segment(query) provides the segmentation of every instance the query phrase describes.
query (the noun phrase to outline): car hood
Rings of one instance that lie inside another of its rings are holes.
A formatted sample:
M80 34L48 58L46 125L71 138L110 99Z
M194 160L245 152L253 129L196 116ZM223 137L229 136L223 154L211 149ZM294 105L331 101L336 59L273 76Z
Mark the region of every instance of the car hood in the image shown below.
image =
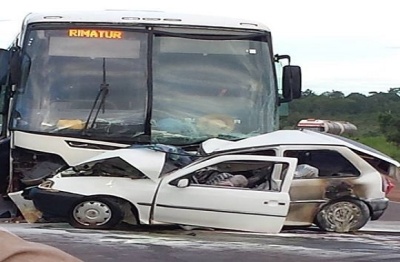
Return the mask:
M165 162L166 154L165 152L158 151L147 148L140 147L138 148L131 148L119 149L105 152L82 162L75 166L79 166L88 163L102 160L112 158L119 158L123 160L140 171L146 176L155 182L159 178L163 168Z
M240 140L235 142L218 139L210 139L202 143L201 148L203 152L207 155L229 151L245 149L268 146L291 145L329 145L344 146L382 160L391 164L397 167L400 167L400 163L392 158L377 150L358 142L341 136L318 132L307 130L279 130L276 131L256 136Z

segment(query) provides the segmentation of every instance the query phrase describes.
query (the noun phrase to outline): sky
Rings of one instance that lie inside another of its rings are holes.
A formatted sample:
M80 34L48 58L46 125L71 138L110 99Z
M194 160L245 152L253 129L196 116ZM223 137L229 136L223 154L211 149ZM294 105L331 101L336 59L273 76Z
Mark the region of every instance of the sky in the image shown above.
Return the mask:
M400 86L400 75L398 66L400 59L400 18L397 0L261 0L255 1L251 0L243 1L221 0L184 1L180 0L148 0L144 1L110 0L85 1L81 0L56 1L40 0L21 0L16 4L2 5L0 12L0 48L6 48L12 41L21 25L23 17L30 12L47 11L93 10L116 9L168 11L173 12L242 18L259 21L269 27L272 33L275 54L290 54L293 63L302 67L303 90L309 89L318 94L328 91L340 91L347 95L351 93L387 92L391 88Z

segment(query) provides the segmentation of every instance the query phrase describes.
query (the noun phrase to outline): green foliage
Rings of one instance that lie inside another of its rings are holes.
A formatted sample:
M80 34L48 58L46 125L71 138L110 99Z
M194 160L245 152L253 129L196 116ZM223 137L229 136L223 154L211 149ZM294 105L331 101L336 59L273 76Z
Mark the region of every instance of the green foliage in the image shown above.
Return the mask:
M366 137L362 137L354 138L357 140L362 143L378 150L386 154L387 155L392 157L398 161L400 161L400 152L399 148L396 144L388 142L384 136L364 136Z
M387 140L395 143L400 146L400 116L397 114L387 113L383 113L379 115L378 120L380 125L380 129L387 139Z

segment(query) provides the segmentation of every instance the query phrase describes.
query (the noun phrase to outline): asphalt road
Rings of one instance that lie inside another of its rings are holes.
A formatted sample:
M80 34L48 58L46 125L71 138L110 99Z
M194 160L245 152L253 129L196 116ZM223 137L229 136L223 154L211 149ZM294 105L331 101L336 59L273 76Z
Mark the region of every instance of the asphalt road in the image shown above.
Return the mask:
M85 261L144 261L148 262L157 261L250 261L326 261L400 261L400 234L359 233L355 234L328 234L311 230L285 230L281 233L276 235L260 234L250 234L202 230L186 231L176 228L149 228L119 231L94 231L74 229L64 224L33 225L29 224L8 224L2 226L27 240L48 244L59 248Z
M370 222L362 231L350 234L326 233L314 228L303 229L285 228L280 234L262 234L209 230L195 230L187 231L175 226L151 226L122 228L118 230L85 230L72 228L64 223L52 224L1 223L0 226L28 240L42 243L57 247L85 261L105 262L110 261L143 261L147 262L158 261L188 261L192 262L203 261L244 261L248 262L257 261L294 261L298 262L313 261L335 262L360 261L400 261L400 220L395 221L400 213L400 204L391 202L388 211L382 220Z
M103 262L114 261L141 261L145 262L160 261L188 261L192 262L201 261L272 261L276 262L285 261L303 262L308 261L340 262L355 261L400 261L400 203L392 201L383 216L377 221L371 221L359 232L348 234L328 233L320 231L316 228L284 228L280 234L264 234L248 233L213 230L194 230L188 231L176 226L157 226L127 227L116 230L85 230L72 228L68 224L60 223L33 224L0 222L0 226L14 233L27 240L47 244L61 249L85 261Z
M379 220L380 221L400 221L400 202L391 201L390 200L389 205L385 212Z

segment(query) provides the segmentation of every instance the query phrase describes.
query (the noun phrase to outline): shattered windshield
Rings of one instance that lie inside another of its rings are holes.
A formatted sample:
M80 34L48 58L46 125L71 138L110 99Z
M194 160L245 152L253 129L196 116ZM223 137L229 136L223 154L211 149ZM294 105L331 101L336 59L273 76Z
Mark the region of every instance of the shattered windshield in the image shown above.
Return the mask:
M114 157L112 158L102 159L90 162L86 162L82 164L72 167L60 172L60 175L65 177L70 176L100 176L123 177L127 177L135 179L147 178L142 172L122 159L118 157Z
M178 144L186 144L204 140L212 137L216 137L233 140L271 131L276 128L275 93L275 82L270 58L271 54L267 42L262 38L249 35L239 35L235 37L222 32L200 32L184 30L184 34L170 35L161 33L154 38L153 80L153 98L152 131L153 140L162 143L166 143L171 140ZM185 34L195 34L189 37Z
M147 106L147 36L143 33L114 30L84 30L74 29L52 30L30 30L25 46L25 57L29 58L30 68L25 85L19 89L15 108L13 125L16 129L74 136L94 136L98 138L130 138L144 132L145 114Z

